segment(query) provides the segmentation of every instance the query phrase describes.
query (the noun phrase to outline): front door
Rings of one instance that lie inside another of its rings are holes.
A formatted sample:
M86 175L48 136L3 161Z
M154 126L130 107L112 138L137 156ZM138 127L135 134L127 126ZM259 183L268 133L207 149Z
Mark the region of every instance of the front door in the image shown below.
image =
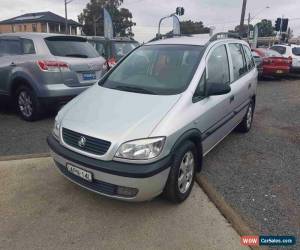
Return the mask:
M226 45L223 44L213 47L207 57L206 64L206 69L200 81L195 94L199 100L194 103L193 108L197 110L201 114L195 121L197 127L202 133L202 138L203 154L205 155L211 149L231 131L232 127L230 127L228 122L231 120L233 114L229 107L231 101L230 99L231 93L215 96L206 97L206 90L209 86L211 84L215 83L230 84L230 75L228 55ZM203 98L200 98L202 94Z

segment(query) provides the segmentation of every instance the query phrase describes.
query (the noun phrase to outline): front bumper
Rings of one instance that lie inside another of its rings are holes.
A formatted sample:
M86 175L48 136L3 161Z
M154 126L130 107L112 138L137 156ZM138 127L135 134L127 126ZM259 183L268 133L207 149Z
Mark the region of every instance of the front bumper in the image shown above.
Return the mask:
M171 156L150 164L134 164L111 161L108 162L90 158L86 156L76 153L62 146L53 136L49 136L47 139L51 154L58 169L64 176L73 182L87 189L105 196L128 201L142 201L149 200L161 194L165 186L169 174L171 163ZM66 167L69 164L89 172L93 174L93 181L91 182L85 180L69 172ZM138 193L133 196L125 196L118 193L119 187L124 188L136 189Z

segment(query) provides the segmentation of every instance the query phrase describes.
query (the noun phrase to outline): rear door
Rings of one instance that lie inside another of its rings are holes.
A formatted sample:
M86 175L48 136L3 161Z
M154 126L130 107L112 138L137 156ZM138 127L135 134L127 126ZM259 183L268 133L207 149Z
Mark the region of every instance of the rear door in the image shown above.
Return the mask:
M19 38L17 37L3 37L1 38L0 39L0 89L0 94L5 94L5 95L9 93L9 89L10 79L13 69L15 68L17 64L18 58L22 53L21 42Z
M45 41L49 49L51 54L54 55L57 61L67 63L69 67L69 70L65 70L61 72L65 84L71 87L89 86L93 84L100 79L104 72L102 71L104 70L103 66L105 62L104 58L99 55L99 54L91 44L86 41L86 39L79 37L57 36L45 38Z
M231 121L231 125L234 127L238 124L245 114L247 108L249 103L252 89L255 87L255 78L257 77L257 73L255 69L255 65L252 59L251 53L249 49L249 55L244 54L243 45L239 43L229 43L228 47L230 59L230 63L232 71L231 85L230 108L233 112L234 117ZM248 59L246 61L246 55Z

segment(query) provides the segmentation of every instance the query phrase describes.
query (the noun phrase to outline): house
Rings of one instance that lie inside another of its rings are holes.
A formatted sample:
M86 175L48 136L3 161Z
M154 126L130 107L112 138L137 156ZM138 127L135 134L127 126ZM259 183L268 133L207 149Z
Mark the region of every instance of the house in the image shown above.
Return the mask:
M55 33L65 33L65 18L48 11L49 12L41 12L24 14L7 20L0 21L0 33L23 32L32 32ZM68 22L68 28L67 26L68 31L67 33L74 35L81 34L81 29L82 25L74 20L69 19Z

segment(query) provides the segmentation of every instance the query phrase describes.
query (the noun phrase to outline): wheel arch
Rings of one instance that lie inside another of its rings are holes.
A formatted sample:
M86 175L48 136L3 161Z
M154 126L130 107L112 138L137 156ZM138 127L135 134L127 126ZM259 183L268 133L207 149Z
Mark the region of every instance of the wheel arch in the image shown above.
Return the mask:
M21 86L26 86L33 90L35 92L37 92L37 90L31 80L24 76L20 75L19 75L12 78L10 86L11 86L10 88L9 95L13 97L15 96L17 89Z
M195 145L197 149L197 157L198 163L197 168L197 172L200 172L202 165L203 152L202 147L201 132L197 129L190 129L182 134L176 141L171 150L172 158L176 152L176 151L184 142L188 141L192 141Z

